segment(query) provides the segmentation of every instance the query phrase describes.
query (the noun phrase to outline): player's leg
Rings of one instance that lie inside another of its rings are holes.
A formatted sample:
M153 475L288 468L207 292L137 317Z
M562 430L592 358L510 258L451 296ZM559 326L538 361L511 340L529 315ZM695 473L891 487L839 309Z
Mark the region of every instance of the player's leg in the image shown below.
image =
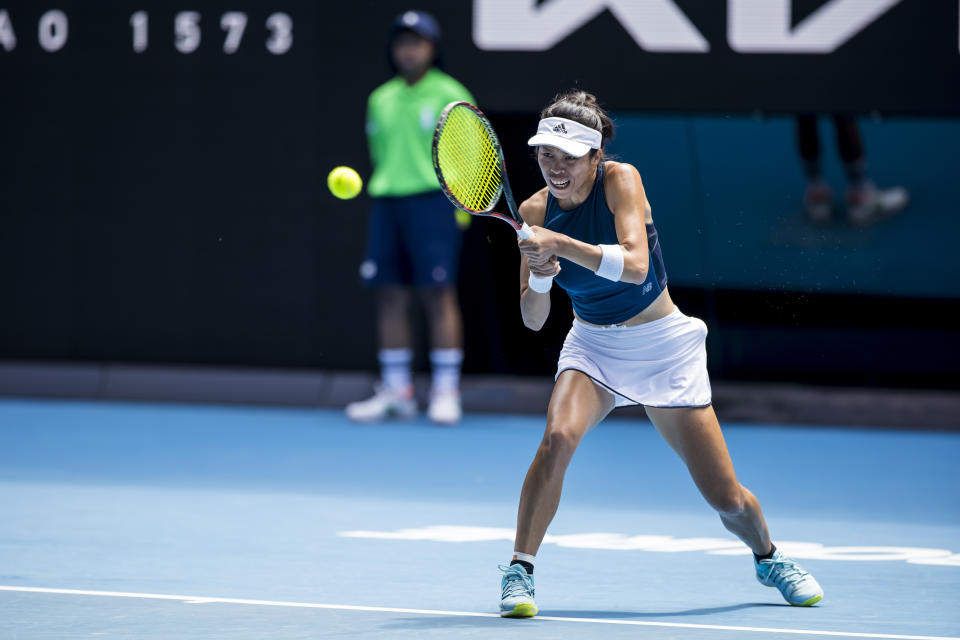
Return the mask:
M534 602L533 571L533 560L558 507L565 473L570 461L584 434L597 424L615 407L614 396L580 371L568 370L560 374L553 391L549 405L545 433L524 481L519 506L513 559L510 566L503 566L501 615L509 617L528 617L536 614L537 608Z
M410 275L409 265L402 254L402 247L398 240L398 227L402 222L396 198L374 199L368 236L367 256L360 269L361 275L367 284L377 288L377 309L378 355L381 371L380 382L372 398L349 404L346 409L347 416L355 421L372 422L392 417L409 418L416 414L416 404L413 396L412 377L413 339L409 312L411 296L409 287Z
M685 463L696 485L707 502L718 512L725 527L740 538L755 554L762 555L768 552L771 544L768 530L758 502L751 492L738 482L721 430L712 407L698 408L662 408L646 407L646 412L662 437L678 454Z
M761 508L755 496L738 482L714 409L710 406L695 408L646 408L647 413L660 434L684 461L696 485L706 500L718 513L724 526L744 542L753 551L758 578L765 585L778 587L786 600L794 605L810 605L822 599L822 589L809 574L783 555L773 546Z
M535 555L558 507L565 471L584 434L602 420L615 406L614 396L580 371L568 370L559 375L549 403L545 432L534 459L529 468L524 482L519 503L515 550L530 555Z

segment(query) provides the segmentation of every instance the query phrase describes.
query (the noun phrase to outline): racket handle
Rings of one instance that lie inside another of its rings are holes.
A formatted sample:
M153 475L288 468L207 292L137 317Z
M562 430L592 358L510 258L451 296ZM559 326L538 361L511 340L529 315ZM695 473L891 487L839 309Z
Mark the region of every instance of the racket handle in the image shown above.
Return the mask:
M520 238L525 240L529 239L533 237L533 233L531 229L528 224L524 222L521 228L517 230L517 233Z
M545 293L549 292L552 286L553 276L541 276L531 273L529 275L528 284L531 289L539 293ZM516 232L521 239L530 239L534 235L530 227L524 222L521 228Z

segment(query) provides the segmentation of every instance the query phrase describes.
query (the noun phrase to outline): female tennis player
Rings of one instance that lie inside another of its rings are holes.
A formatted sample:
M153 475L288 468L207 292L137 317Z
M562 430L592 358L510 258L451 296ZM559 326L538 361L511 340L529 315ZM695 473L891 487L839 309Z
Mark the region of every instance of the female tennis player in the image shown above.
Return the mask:
M534 146L546 186L521 204L520 213L535 233L531 239L520 240L521 313L526 326L539 331L550 313L550 296L527 287L530 273L552 277L570 296L575 316L561 353L544 436L524 482L519 504L514 556L509 566L503 566L501 616L526 618L536 614L533 574L535 556L559 504L564 473L582 437L617 406L642 404L659 433L684 461L696 486L727 528L752 549L757 580L767 586L776 586L791 605L808 606L821 600L823 592L816 580L774 546L756 497L738 481L711 403L711 390L706 365L706 327L701 320L684 315L671 301L660 245L640 175L631 164L606 160L602 148L613 137L613 123L591 95L579 90L562 95L542 112L538 130L527 144Z

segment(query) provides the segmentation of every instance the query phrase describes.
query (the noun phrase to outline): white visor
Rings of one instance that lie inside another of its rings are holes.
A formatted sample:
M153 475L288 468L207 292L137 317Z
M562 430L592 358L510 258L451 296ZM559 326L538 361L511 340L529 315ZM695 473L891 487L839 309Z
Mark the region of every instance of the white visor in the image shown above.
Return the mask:
M541 120L538 125L537 134L528 140L528 146L538 146L547 145L556 147L575 157L582 157L591 149L600 149L602 141L601 132L577 122L568 119L556 117L550 117Z

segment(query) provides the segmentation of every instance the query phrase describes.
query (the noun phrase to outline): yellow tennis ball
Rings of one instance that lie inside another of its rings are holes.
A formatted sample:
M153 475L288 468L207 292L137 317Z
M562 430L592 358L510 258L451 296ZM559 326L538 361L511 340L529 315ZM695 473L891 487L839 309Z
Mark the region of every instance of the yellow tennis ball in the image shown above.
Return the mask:
M464 230L468 229L470 225L472 220L472 216L468 213L459 209L455 209L455 217L457 225L460 230Z
M338 166L330 172L327 179L328 187L332 194L338 198L343 199L350 199L356 197L360 192L362 188L363 182L358 173L352 168L345 166Z

